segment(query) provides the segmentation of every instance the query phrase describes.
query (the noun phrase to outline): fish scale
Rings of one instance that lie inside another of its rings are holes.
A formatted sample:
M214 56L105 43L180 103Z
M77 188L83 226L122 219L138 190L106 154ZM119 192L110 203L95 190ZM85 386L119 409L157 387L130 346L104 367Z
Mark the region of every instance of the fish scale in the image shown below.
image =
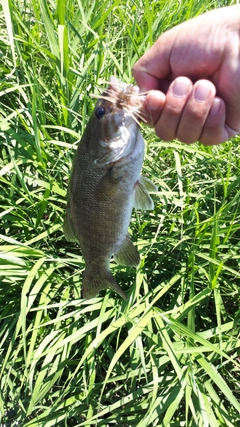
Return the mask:
M154 184L148 179L141 176L141 171L144 155L144 141L136 118L142 102L137 92L137 88L112 78L107 89L98 100L79 144L74 161L69 184L67 208L64 223L64 232L67 240L79 242L82 253L86 266L83 276L82 287L82 298L93 298L103 289L110 288L117 292L125 300L126 296L110 271L110 261L113 255L115 260L119 264L137 267L140 258L136 248L131 241L128 232L133 206L142 209L153 209L153 203L149 193L157 190Z

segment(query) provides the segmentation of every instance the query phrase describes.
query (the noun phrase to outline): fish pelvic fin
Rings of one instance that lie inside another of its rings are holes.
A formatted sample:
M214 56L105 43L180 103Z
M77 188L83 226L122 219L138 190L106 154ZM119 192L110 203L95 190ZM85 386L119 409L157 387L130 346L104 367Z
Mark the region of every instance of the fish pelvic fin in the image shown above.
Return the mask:
M117 263L121 265L137 267L140 261L140 257L137 249L132 242L128 234L125 239L123 241L119 249L115 254L114 252L114 258Z
M82 296L84 299L88 299L93 298L98 295L99 292L104 289L109 288L110 288L120 295L124 300L128 300L125 294L119 285L110 271L106 271L106 275L97 277L97 273L94 273L87 269L86 269L83 276L82 287Z
M66 238L67 241L74 242L78 242L78 240L74 232L73 224L72 221L69 209L67 208L66 214L64 219L63 228L64 234Z
M154 204L152 199L149 194L149 192L152 193L156 193L158 190L154 183L149 179L145 177L141 176L140 175L140 179L137 182L134 189L134 200L133 205L136 209L145 210L153 210L154 208Z

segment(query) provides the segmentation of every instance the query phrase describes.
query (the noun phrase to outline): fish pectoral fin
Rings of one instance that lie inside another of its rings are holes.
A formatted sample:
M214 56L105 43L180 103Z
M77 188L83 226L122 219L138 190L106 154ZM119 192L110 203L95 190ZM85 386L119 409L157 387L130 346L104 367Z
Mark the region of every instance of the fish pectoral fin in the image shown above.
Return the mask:
M118 251L114 254L114 258L117 263L121 265L137 267L140 261L140 257L137 249L134 245L130 239L131 238L127 235L120 247Z
M154 208L154 204L152 199L149 194L149 192L157 192L157 187L153 184L151 180L145 177L141 176L139 180L136 184L134 190L134 200L133 205L136 209L145 210L153 210Z
M140 181L141 183L149 193L154 193L158 192L158 189L156 185L148 178L141 175L140 177Z
M64 234L66 238L67 241L74 242L78 242L78 240L76 236L75 235L73 227L72 220L70 214L69 209L67 209L66 214L64 219L63 228Z
M82 285L82 296L84 299L88 299L96 297L101 290L108 288L110 288L120 295L124 300L128 300L125 294L119 285L110 271L107 271L105 276L103 277L97 277L97 273L95 274L94 274L86 269L84 273Z

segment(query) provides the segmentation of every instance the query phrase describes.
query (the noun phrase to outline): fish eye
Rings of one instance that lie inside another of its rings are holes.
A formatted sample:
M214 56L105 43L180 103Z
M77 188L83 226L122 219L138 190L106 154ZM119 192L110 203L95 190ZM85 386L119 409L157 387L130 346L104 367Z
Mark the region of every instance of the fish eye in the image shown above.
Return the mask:
M103 107L99 107L95 110L95 114L98 119L100 119L103 115L104 117L105 112L105 108Z

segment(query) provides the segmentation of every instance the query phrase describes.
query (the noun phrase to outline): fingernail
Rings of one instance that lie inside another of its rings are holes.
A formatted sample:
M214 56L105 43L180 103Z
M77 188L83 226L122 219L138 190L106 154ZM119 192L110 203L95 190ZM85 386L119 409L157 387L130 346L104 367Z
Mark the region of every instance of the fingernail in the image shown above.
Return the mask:
M175 97L177 97L181 98L185 96L189 93L190 82L188 79L184 78L179 78L175 80L172 88L172 92Z
M198 84L195 88L194 95L195 100L199 102L201 102L206 101L209 96L211 92L211 88L208 85L201 83L202 84Z
M214 115L218 114L219 110L220 112L221 106L222 104L221 99L217 98L216 97L213 101L210 111L210 114Z
M147 98L147 102L148 108L152 111L156 111L163 107L162 106L165 100L165 96L162 92L158 91L152 91L148 94Z

